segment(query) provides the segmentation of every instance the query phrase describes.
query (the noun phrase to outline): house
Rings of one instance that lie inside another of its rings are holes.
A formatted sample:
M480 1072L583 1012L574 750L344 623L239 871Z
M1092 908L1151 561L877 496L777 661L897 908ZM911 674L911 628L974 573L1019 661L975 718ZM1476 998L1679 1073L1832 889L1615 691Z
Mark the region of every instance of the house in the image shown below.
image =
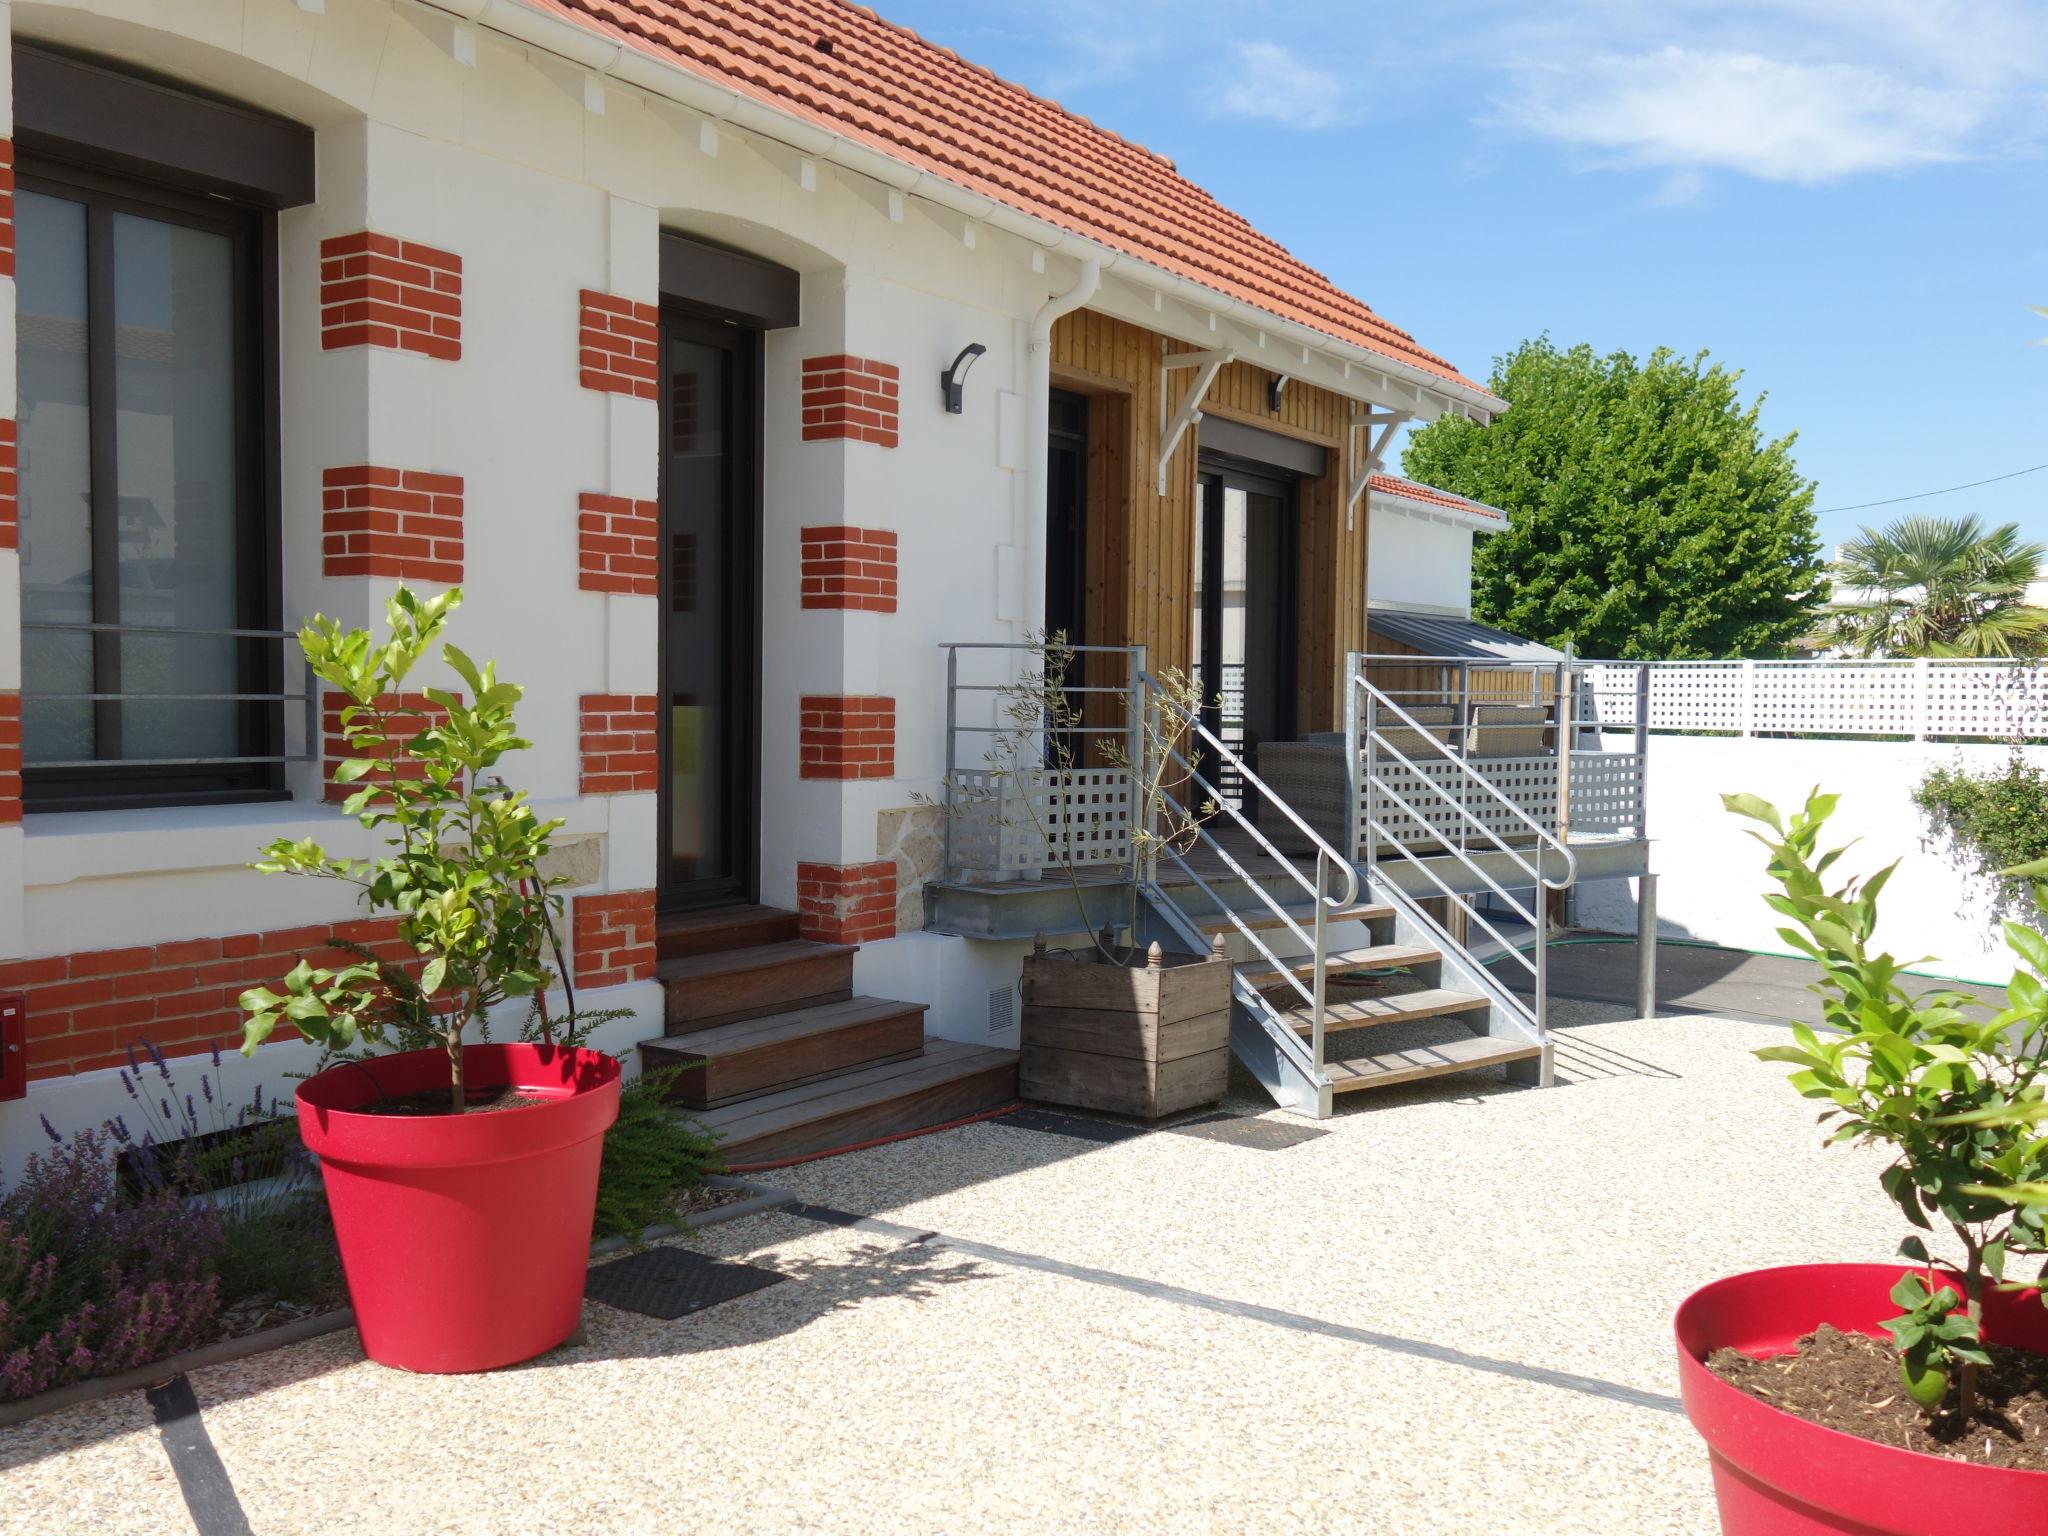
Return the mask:
M1003 904L1043 892L960 878L940 800L957 768L962 655L1015 677L1027 634L1051 626L1148 669L1187 668L1219 694L1233 665L1267 740L1340 730L1359 688L1344 658L1367 647L1368 486L1395 427L1452 413L1485 422L1503 402L1179 176L1173 164L851 5L587 0L50 0L14 6L0 122L9 136L7 498L0 520L0 994L11 1102L0 1102L0 1151L17 1158L42 1114L69 1129L119 1107L114 1069L139 1037L176 1054L237 1035L236 994L341 939L390 942L336 887L259 876L245 863L272 838L316 836L360 854L367 836L336 809L337 706L308 679L289 635L311 612L371 624L398 583L464 587L458 641L527 688L518 779L563 826L554 867L571 882L564 947L579 1006L629 1009L597 1043L661 1057L664 1027L714 1063L692 1091L753 1156L968 1114L1014 1093L1018 961L1048 919ZM1307 1047L1246 981L1245 1048L1275 1092L1329 1103L1320 1008ZM232 1071L280 1084L311 1052L286 1040ZM1233 641L1220 621L1224 569L1242 572L1245 626ZM1382 904L1347 919L1375 943L1411 918ZM1230 913L1174 908L1169 936ZM1479 1026L1509 1004L1465 998ZM1516 1021L1522 1059L1548 1050Z

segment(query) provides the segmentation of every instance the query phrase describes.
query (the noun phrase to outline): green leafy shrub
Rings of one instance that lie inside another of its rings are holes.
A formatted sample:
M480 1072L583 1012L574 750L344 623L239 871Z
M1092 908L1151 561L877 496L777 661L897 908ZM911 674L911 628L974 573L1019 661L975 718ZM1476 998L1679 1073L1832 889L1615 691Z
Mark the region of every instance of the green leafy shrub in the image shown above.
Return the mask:
M2015 750L1998 772L1976 773L1959 764L1931 769L1914 790L1913 801L1935 832L1949 837L1969 861L1969 871L1994 883L1996 910L2002 918L2025 917L2033 908L2028 884L2005 873L2010 869L2048 856L2048 774Z
M1824 878L1845 849L1821 847L1821 836L1839 798L1815 791L1788 823L1771 804L1746 793L1723 796L1727 809L1768 829L1752 833L1770 852L1769 874L1782 890L1764 899L1792 925L1777 930L1786 943L1820 963L1824 1032L1795 1023L1794 1044L1764 1047L1756 1055L1795 1066L1789 1081L1803 1096L1824 1104L1820 1122L1836 1125L1827 1141L1888 1145L1895 1155L1880 1180L1908 1223L1925 1231L1944 1225L1961 1248L1961 1293L1937 1276L1922 1238L1908 1235L1899 1253L1928 1267L1927 1279L1906 1275L1891 1295L1903 1314L1889 1323L1907 1392L1931 1414L1954 1388L1957 1422L1967 1423L1976 1409L1976 1373L1989 1361L1979 1338L1985 1285L2045 1295L2044 1280L2007 1280L2009 1257L2048 1253L2043 1224L2048 1207L2030 1204L2028 1190L2048 1187L2048 1139L2035 1129L2048 1110L2043 1057L2048 1044L2048 939L2027 925L2007 922L2004 935L2020 963L2007 985L2008 1007L1994 1013L1959 991L1911 997L1900 984L1901 961L1871 948L1879 895L1896 866L1830 888Z
M560 821L539 822L523 792L508 789L492 772L505 754L531 745L518 735L513 713L523 690L497 680L493 663L479 666L452 643L440 642L441 656L467 693L429 686L419 691L427 707L405 703L404 681L432 650L461 598L459 587L426 599L401 586L387 606L387 641L317 615L299 632L300 645L314 674L347 697L339 718L351 754L334 769L337 782L359 784L343 809L386 838L387 853L375 859L335 858L313 839L274 841L256 869L339 881L358 887L368 910L395 915L400 936L419 959L415 982L407 997L393 991L386 967L363 961L336 970L300 963L282 980L282 993L258 986L242 993L245 1054L283 1023L334 1053L363 1040L377 1045L424 1029L448 1054L452 1113L466 1109L462 1051L466 1031L501 1001L538 994L549 978L541 957L549 916L560 904L538 866Z
M706 1174L722 1171L723 1165L716 1155L716 1134L695 1120L675 1112L667 1102L667 1093L681 1069L670 1067L643 1074L622 1086L617 1120L607 1134L603 1150L593 1235L635 1237L646 1227L675 1218L681 1195L702 1185Z

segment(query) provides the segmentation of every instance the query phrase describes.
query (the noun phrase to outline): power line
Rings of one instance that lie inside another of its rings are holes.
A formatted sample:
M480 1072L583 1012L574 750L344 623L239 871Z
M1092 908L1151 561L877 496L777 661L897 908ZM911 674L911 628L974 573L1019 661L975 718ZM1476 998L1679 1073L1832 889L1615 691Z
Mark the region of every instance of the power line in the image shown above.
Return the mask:
M1815 516L1874 508L1950 494L2008 480L2048 469L2048 463L1979 481L1883 500L1824 509L1814 512Z

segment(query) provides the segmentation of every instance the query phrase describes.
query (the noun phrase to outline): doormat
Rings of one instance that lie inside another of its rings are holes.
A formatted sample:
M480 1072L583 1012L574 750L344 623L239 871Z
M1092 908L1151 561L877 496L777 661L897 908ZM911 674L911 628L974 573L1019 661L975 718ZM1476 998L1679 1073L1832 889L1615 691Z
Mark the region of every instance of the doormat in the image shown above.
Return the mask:
M788 1278L777 1271L713 1259L685 1249L658 1246L591 1269L587 1276L586 1295L613 1307L661 1319L675 1319L771 1286Z
M1149 1127L1099 1120L1042 1109L1024 1108L991 1122L1002 1126L1048 1133L1101 1144L1112 1144L1151 1133Z
M1219 1114L1168 1128L1174 1133L1256 1150L1281 1151L1329 1134L1327 1130L1282 1120L1240 1115Z

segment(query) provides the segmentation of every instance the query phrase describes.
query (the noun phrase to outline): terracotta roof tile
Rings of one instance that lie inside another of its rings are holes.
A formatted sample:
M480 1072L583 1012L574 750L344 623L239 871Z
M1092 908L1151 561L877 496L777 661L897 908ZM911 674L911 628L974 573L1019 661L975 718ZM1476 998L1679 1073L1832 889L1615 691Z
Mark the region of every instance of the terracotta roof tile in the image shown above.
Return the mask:
M534 4L1007 206L1278 315L1472 389L1480 387L1176 172L1173 163L844 0L529 0Z
M1382 473L1371 476L1369 487L1371 492L1400 497L1502 522L1506 521L1506 514L1499 509L1416 482Z

